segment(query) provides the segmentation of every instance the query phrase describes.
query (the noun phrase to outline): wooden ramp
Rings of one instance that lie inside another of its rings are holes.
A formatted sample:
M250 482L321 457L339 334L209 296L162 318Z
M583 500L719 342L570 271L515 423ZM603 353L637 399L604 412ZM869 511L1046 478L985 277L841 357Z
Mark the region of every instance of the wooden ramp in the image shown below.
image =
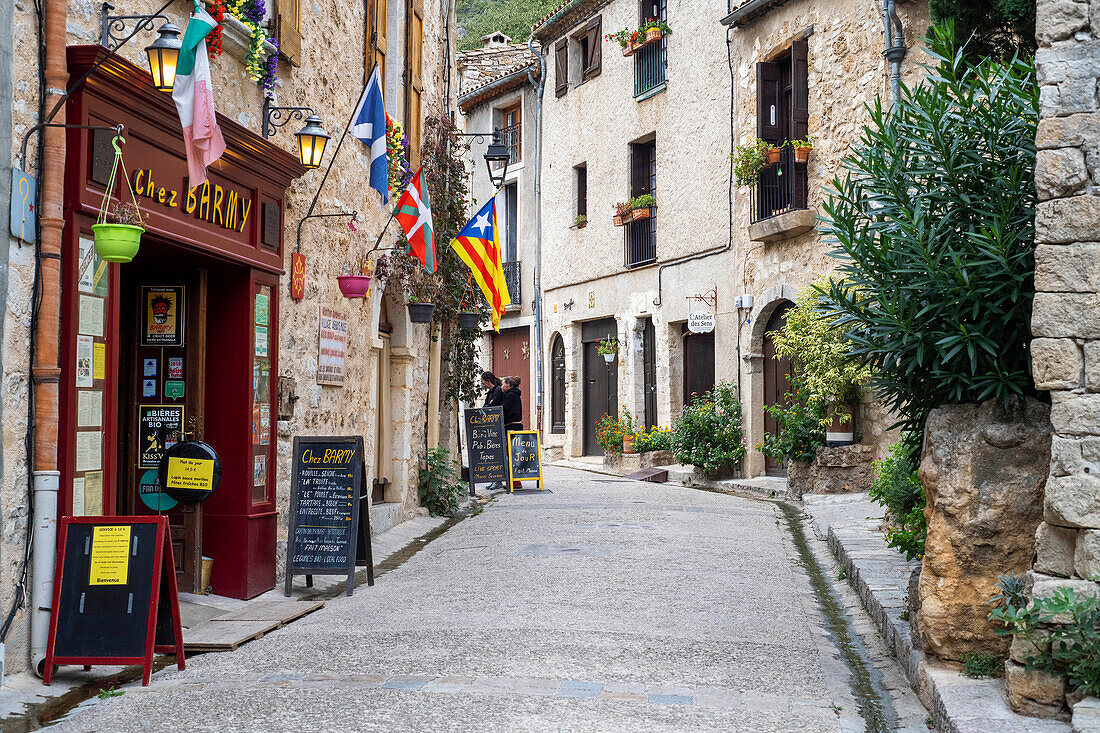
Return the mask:
M254 640L324 606L324 601L255 601L235 610L216 616L191 628L184 628L184 652L230 651L249 641Z
M623 478L659 483L663 483L667 482L668 476L668 470L663 468L645 468L627 475Z

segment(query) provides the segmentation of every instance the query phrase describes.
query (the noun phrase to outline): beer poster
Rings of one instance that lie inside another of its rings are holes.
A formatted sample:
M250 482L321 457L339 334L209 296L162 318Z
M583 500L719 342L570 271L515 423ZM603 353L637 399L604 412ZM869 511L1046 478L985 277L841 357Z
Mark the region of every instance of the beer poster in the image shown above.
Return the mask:
M184 288L181 284L172 286L141 286L141 311L142 317L141 346L169 346L180 347L184 345L184 322L185 304Z

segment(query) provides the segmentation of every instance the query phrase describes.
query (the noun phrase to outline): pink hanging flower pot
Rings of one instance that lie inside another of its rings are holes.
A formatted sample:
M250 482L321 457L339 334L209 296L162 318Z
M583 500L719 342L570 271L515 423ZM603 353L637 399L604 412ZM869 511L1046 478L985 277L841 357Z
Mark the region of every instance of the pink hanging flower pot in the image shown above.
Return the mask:
M371 275L342 275L337 277L339 288L344 297L349 298L363 298L367 296L371 279Z

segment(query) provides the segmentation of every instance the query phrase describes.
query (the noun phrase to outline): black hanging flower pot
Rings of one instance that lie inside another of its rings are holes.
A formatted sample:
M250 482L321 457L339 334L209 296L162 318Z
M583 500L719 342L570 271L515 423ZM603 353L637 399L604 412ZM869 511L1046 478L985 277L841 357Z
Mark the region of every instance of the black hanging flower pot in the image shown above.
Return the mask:
M458 326L462 329L472 330L478 328L480 319L480 314L476 312L460 312L458 315Z
M434 303L415 303L409 302L408 307L410 321L414 323L430 323L434 312Z

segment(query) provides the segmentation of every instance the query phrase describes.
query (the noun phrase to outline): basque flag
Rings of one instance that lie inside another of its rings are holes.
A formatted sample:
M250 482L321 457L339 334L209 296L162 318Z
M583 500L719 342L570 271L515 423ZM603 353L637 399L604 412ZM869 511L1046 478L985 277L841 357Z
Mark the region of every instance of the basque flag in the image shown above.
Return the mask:
M380 65L376 64L353 116L350 131L352 135L370 147L369 185L380 192L383 207L388 203L388 166L386 136L386 117L380 72Z
M395 217L405 233L410 253L424 265L428 273L434 273L437 265L435 252L432 219L427 187L423 177L423 168L420 167L395 205Z

